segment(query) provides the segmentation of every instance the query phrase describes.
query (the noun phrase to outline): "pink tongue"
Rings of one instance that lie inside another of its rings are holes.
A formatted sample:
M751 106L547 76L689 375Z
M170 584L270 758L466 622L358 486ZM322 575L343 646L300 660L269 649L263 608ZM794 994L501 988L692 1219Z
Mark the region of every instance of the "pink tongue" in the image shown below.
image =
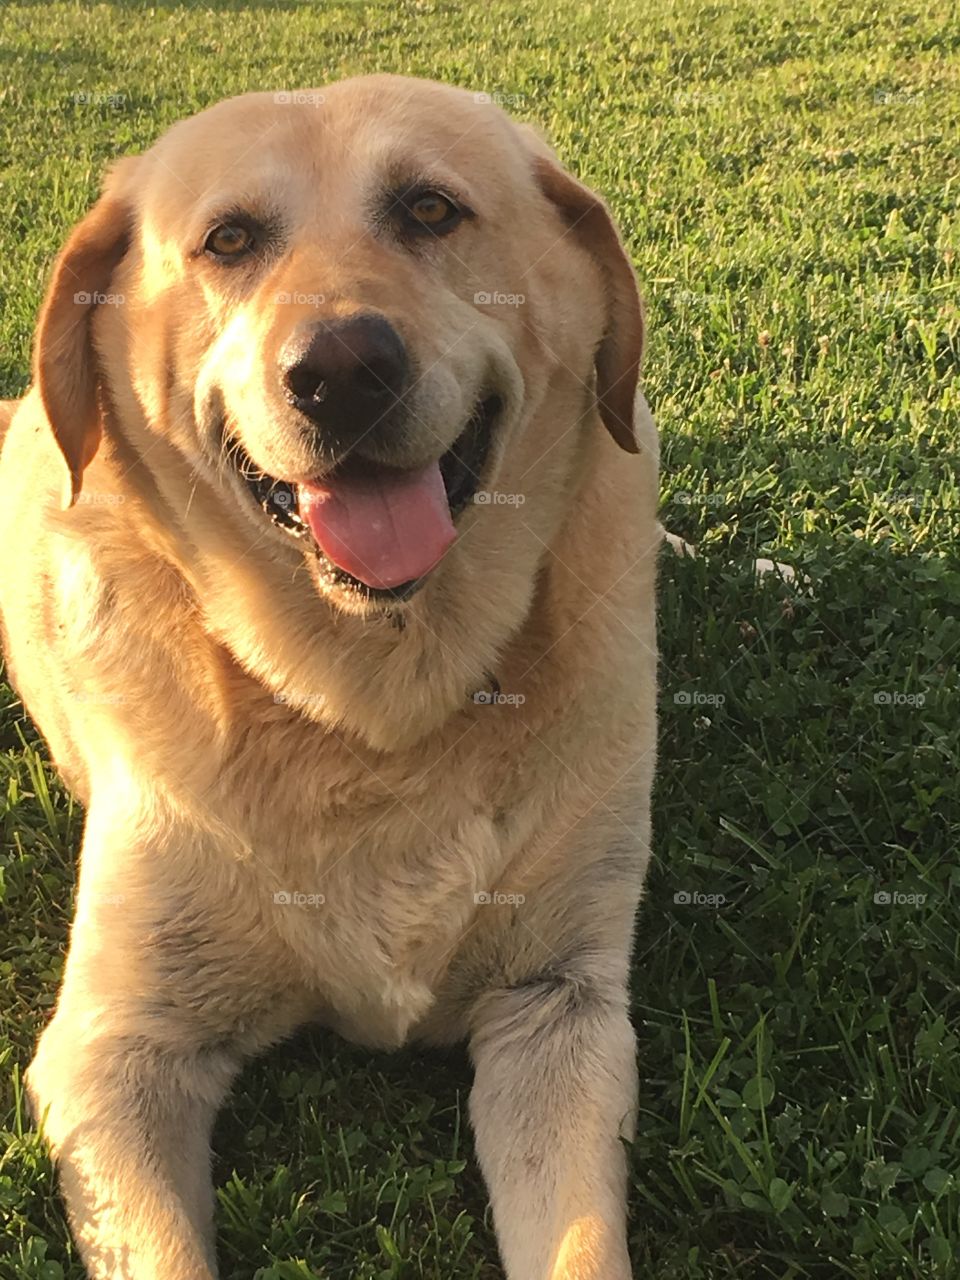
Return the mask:
M439 466L436 462L418 472L376 470L362 476L335 475L322 482L299 485L299 510L323 552L334 564L372 588L390 588L423 576L436 565L456 537Z

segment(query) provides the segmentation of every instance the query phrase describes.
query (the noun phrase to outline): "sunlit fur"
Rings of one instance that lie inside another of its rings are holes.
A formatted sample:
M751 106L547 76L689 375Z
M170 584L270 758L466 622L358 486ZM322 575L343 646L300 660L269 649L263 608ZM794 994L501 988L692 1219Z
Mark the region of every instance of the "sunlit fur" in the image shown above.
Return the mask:
M468 92L383 76L324 89L322 105L278 103L267 93L230 101L176 127L146 156L122 162L63 252L40 323L35 384L8 428L0 460L3 622L13 678L65 778L87 807L76 917L59 1003L29 1072L29 1094L59 1161L72 1227L89 1274L99 1280L210 1280L215 1273L208 1139L214 1114L242 1060L313 1019L371 1046L467 1041L477 1069L471 1114L509 1280L628 1280L622 1146L634 1112L634 1047L625 991L634 915L648 858L649 793L654 761L656 436L639 392L634 440L611 406L632 400L642 333L633 277L602 204L560 170L541 141ZM243 490L213 433L218 405L259 467L297 480L318 465L276 383L276 354L293 325L318 308L328 316L376 307L400 328L421 373L408 464L439 456L491 384L505 402L485 486L523 500L469 507L453 548L398 620L323 581L302 546L273 528ZM392 172L435 172L468 195L479 215L421 256L369 229L366 199ZM284 251L244 279L193 255L210 215L269 196L289 232ZM474 305L478 290L525 294L518 307ZM123 297L92 309L73 300L78 290ZM325 296L324 303L277 304L281 293ZM506 701L474 701L495 679Z

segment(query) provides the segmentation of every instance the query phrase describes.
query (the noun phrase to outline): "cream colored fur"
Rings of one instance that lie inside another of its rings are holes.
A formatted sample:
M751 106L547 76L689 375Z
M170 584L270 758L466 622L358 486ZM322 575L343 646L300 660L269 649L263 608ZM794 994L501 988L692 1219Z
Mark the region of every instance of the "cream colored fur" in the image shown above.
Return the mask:
M509 1280L628 1280L623 1147L635 1106L634 1042L625 993L634 919L646 866L654 753L657 442L636 378L641 336L635 286L604 206L559 168L542 143L471 93L381 76L325 88L321 104L249 94L178 125L144 156L122 162L60 258L39 330L35 385L13 418L0 455L3 623L12 676L67 782L87 806L76 914L60 997L28 1073L30 1097L58 1160L73 1233L95 1280L210 1280L216 1273L208 1142L214 1116L243 1060L314 1020L370 1046L467 1041L477 1070L470 1111ZM294 325L307 314L344 315L359 308L382 310L405 334L420 367L409 465L440 456L491 381L506 403L484 489L522 495L523 503L472 505L460 520L458 540L419 594L396 610L367 607L321 579L301 547L268 524L212 449L211 416L217 403L263 469L297 479L317 465L275 384L276 352ZM369 192L404 166L441 177L468 195L479 217L419 258L369 229ZM285 221L286 247L241 285L190 253L212 212L266 199ZM524 293L515 308L475 305L478 290ZM471 698L493 675L512 702L487 705ZM636 398L635 445L621 407ZM323 295L324 302L277 303L281 295Z

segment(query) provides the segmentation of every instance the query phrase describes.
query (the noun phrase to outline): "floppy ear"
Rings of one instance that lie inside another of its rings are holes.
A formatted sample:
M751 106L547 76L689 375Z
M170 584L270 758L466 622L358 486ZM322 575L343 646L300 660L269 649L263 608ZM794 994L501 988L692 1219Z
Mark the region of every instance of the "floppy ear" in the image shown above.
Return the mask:
M56 261L39 319L34 355L34 377L48 421L68 467L70 478L70 506L79 495L84 469L92 461L100 442L101 428L96 359L92 339L92 313L99 300L108 293L111 276L128 248L131 220L129 204L120 194L113 174L102 197L74 229Z
M642 305L633 268L605 203L594 193L562 169L543 143L537 138L539 145L534 155L534 171L542 193L557 206L569 226L569 230L590 252L603 269L607 290L607 321L605 331L595 356L598 408L602 420L616 442L629 453L640 452L634 431L634 400L638 385L644 333Z

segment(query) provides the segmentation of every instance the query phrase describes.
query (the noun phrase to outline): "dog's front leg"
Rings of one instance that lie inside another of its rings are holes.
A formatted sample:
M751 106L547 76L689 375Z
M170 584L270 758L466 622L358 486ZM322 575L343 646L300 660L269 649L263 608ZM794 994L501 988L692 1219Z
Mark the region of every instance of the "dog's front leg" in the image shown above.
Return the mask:
M215 1112L232 1074L232 1065L218 1052L201 1056L174 1052L122 1023L99 1035L75 1016L76 1010L62 1000L59 1011L42 1037L27 1078L32 1107L57 1160L70 1223L84 1263L92 1280L214 1280L216 1269L212 1230L213 1192L210 1177L209 1137Z
M632 1128L636 1091L635 1040L621 991L604 992L585 982L559 977L486 995L477 1004L470 1046L477 1071L470 1108L480 1161L490 1192L500 1249L509 1280L630 1280L625 1218L625 1157L620 1137Z

